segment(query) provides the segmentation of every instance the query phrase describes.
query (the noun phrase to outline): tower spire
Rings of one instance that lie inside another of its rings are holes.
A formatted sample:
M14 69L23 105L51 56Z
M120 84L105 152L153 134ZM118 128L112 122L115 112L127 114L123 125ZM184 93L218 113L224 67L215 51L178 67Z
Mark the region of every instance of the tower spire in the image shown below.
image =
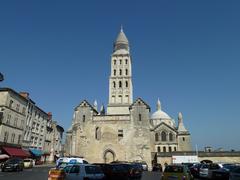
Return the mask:
M178 131L181 132L187 132L187 130L184 125L183 121L183 117L181 112L179 112L178 117Z
M161 103L158 97L157 106L157 110L161 110Z
M127 38L123 30L123 26L121 24L120 31L114 44L114 52L121 49L125 49L125 50L129 51L129 43Z

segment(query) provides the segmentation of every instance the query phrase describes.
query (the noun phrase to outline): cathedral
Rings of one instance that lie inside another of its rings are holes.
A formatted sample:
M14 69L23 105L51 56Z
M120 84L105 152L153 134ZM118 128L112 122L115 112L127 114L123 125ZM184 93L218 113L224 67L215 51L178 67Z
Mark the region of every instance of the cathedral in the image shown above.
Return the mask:
M74 110L72 124L66 135L66 154L84 157L87 161L92 163L97 162L103 162L108 163L114 161L145 161L151 168L154 154L167 152L180 151L191 151L190 133L185 127L183 123L183 117L180 111L178 115L178 124L165 112L162 110L162 106L158 98L156 111L152 114L150 112L150 107L142 98L133 99L132 66L132 59L128 40L122 28L121 28L113 47L113 51L111 57L111 68L109 80L109 96L106 112L103 105L98 112L97 101L95 101L92 106L87 100L83 100Z

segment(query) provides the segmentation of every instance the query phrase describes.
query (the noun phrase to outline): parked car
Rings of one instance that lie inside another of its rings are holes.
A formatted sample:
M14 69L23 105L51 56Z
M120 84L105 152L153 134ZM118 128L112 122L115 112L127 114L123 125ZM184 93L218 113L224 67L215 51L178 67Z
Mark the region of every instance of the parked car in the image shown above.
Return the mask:
M35 165L42 165L43 163L43 161L39 160L35 160Z
M189 168L190 171L193 176L193 177L198 178L199 177L199 173L200 169L203 164L198 163L196 164L195 164Z
M32 168L34 164L34 163L33 159L24 159L23 162L24 164L24 168Z
M192 180L193 178L193 177L190 172L191 171L187 168L188 167L180 164L173 165L175 164L172 165L168 165L166 166L162 175L162 180L184 180L182 179L187 180Z
M211 179L215 179L224 180L226 179L227 180L229 179L229 175L231 171L235 169L237 166L233 164L223 164L223 167L219 169L215 170L212 171L212 175Z
M240 180L240 166L238 166L230 172L229 176L229 180Z
M144 161L136 161L132 163L139 164L142 166L143 171L148 171L148 166L146 162Z
M143 169L141 165L137 163L119 163L115 162L115 163L108 164L100 163L95 163L95 165L98 165L102 170L105 175L105 179L110 180L117 180L134 179L141 179Z
M211 163L210 165L209 163L208 174L207 178L209 179L212 179L212 175L213 171L218 170L222 168L223 168L223 164L219 163Z
M24 167L24 164L22 159L18 158L13 158L9 159L5 162L3 163L2 168L2 172L7 171L22 171Z
M200 178L204 178L208 177L208 172L209 164L203 164L200 168L199 172L199 176Z
M162 168L161 164L154 164L152 168L152 171L157 171L162 172Z
M100 167L96 165L86 164L70 164L65 167L64 170L66 174L65 180L84 180L89 179L94 180L103 179L105 176L103 172Z
M63 157L59 158L56 162L56 166L58 166L63 163L72 164L81 163L85 164L89 164L88 163L84 158L80 157Z
M49 171L48 176L48 180L65 180L66 173L65 172L63 168L51 168Z

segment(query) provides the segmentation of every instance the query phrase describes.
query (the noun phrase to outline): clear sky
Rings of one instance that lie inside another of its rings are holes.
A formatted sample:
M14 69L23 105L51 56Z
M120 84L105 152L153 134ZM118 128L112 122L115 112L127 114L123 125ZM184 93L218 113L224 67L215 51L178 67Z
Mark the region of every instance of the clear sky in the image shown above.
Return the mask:
M125 32L130 42L133 61L133 73L134 99L140 97L151 106L151 114L155 111L158 96L161 101L163 110L176 120L178 112L182 112L186 128L191 132L193 148L197 143L199 150L205 146L222 147L229 150L233 148L240 150L239 140L240 136L240 36L240 1L223 0L180 0L141 0L100 0L83 0L79 1L43 0L39 1L29 0L2 0L0 4L0 71L5 75L5 81L0 83L2 87L10 87L18 91L27 91L38 106L47 112L51 111L55 120L67 130L70 126L73 114L73 110L83 99L87 99L91 104L96 99L99 105L103 103L106 107L108 100L108 80L110 73L110 59L113 43L116 38L122 24Z

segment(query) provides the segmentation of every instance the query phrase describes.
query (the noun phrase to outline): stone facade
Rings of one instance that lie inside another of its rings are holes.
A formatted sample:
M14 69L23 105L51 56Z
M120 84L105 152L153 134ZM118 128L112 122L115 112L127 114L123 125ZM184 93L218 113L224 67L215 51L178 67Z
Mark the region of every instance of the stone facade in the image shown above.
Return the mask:
M121 30L114 45L113 52L111 58L111 71L109 81L109 99L106 114L103 105L98 113L96 101L92 106L88 101L84 100L74 109L72 124L67 132L66 137L65 153L68 155L74 155L81 156L90 162L109 162L118 160L121 161L146 161L150 168L153 160L152 153L161 152L191 150L190 134L183 125L182 113L178 115L179 122L177 127L175 121L161 109L161 105L159 99L157 105L157 111L151 115L149 106L140 97L133 101L132 68L130 50L128 41L122 29Z

